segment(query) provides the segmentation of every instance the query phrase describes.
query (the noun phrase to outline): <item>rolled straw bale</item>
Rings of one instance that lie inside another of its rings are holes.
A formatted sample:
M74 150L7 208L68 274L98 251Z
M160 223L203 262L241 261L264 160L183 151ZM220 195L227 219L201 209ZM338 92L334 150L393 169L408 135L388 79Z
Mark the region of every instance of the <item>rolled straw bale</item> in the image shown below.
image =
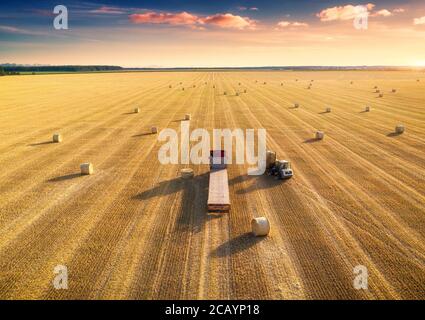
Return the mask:
M185 120L191 120L191 114L185 114Z
M55 133L53 136L53 142L55 143L59 143L63 141L61 140L63 140L61 135L59 133Z
M276 160L276 152L269 150L267 150L266 155L266 167L269 168L275 164Z
M324 132L322 131L317 131L316 134L316 139L318 140L322 140L324 137Z
M134 113L139 113L140 111L140 109L139 108L135 108L134 111Z
M370 107L368 106L365 107L365 112L370 112Z
M181 169L181 177L184 179L189 179L193 177L194 176L194 172L193 169L189 168L183 168L185 169Z
M269 234L270 230L270 224L267 218L265 217L259 217L257 218L253 218L251 222L252 232L254 236L265 236Z
M330 113L331 112L331 108L329 107L327 107L326 110L327 113Z
M152 126L151 129L151 133L157 133L158 132L158 128L156 126Z
M90 163L82 163L80 166L81 174L84 175L90 175L94 173L93 165Z
M395 129L395 131L397 134L401 134L404 133L405 129L404 125L400 124L398 124Z

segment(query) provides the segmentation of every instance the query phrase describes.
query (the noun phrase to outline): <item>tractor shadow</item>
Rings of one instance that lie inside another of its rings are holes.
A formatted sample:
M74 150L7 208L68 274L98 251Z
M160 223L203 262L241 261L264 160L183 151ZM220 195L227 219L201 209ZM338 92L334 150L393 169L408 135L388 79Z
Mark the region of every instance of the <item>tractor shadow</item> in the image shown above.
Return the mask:
M210 255L213 257L226 257L234 255L247 250L254 246L265 239L267 237L255 237L251 232L247 232L240 235L234 238L233 238L222 244L212 251Z
M70 174L53 178L52 178L46 181L48 182L58 182L70 180L77 178L82 176L81 173L72 173L74 174Z

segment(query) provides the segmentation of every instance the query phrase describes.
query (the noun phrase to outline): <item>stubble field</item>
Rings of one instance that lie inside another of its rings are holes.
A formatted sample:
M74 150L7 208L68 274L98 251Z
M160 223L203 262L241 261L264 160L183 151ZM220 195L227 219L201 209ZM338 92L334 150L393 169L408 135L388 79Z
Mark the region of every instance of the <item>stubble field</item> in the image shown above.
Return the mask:
M0 299L299 299L425 299L425 77L423 73L407 72L217 72L168 72L21 76L0 77ZM200 128L266 128L268 148L276 151L279 158L292 161L294 176L290 181L280 181L267 176L247 176L247 166L230 165L228 170L232 208L229 214L215 215L207 213L208 165L190 165L195 171L194 180L181 180L180 165L161 165L156 154L162 144L155 134L149 134L151 125L179 130L181 120L187 112L192 115L191 129ZM251 218L265 215L273 226L268 237L255 239L249 232ZM68 290L56 290L52 285L55 265L67 265L69 277ZM353 267L365 265L369 272L368 290L355 290ZM94 163L95 175L80 176L79 165L84 162ZM61 144L49 143L54 132L60 132L65 139ZM325 131L325 139L319 142L312 139L316 130ZM403 135L394 135L394 129L399 122L407 128ZM379 99L375 86L385 95ZM332 113L324 113L326 107L332 107ZM371 106L371 112L363 112L366 106ZM131 113L136 106L141 113ZM311 90L306 88L314 80ZM300 107L292 108L295 101Z

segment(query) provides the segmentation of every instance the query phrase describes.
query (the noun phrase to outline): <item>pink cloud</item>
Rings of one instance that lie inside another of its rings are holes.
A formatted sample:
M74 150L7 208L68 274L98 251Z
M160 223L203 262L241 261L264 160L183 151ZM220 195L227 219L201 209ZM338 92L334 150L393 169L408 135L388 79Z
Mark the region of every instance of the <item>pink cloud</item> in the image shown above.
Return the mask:
M299 22L281 21L277 23L277 29L292 27L308 27L308 25L307 23Z
M404 13L406 10L403 8L397 8L393 10L393 13Z
M394 14L390 12L390 11L386 9L381 9L383 10L380 10L372 14L371 16L376 17L380 16L387 17L391 16Z
M210 25L225 28L243 29L247 28L254 29L257 22L247 17L243 17L229 13L221 14L216 14L211 16L201 17L186 12L176 13L147 12L142 14L133 14L129 16L130 21L136 24L158 24L181 25L189 26L194 29L205 30L204 26Z
M214 25L223 28L229 28L242 29L249 28L251 29L256 27L256 21L251 19L247 17L243 17L229 13L223 14L217 14L203 18L200 20L203 24Z
M418 18L415 18L414 21L414 25L424 25L425 23L425 16L422 17Z
M141 14L133 14L129 16L131 22L138 24L160 24L181 25L194 25L199 23L199 18L196 16L186 12L176 13L166 13L149 12Z
M359 7L361 6L345 5L347 6L338 6L330 8L325 9L315 15L320 18L321 21L333 21L342 20L342 21L354 19L359 12ZM364 6L368 11L371 11L375 6L374 4L370 3L368 3L368 4Z
M258 11L259 9L256 7L252 7L248 10L254 11Z
M110 14L122 14L126 13L125 10L117 7L103 6L97 9L89 11L92 13Z

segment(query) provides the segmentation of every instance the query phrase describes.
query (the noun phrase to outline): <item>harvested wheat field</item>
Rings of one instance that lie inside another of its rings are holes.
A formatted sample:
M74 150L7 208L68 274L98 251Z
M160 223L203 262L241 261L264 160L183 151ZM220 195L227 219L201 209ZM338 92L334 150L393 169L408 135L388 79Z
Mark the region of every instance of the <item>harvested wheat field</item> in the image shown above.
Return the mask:
M49 75L4 77L0 79L0 298L5 299L333 299L425 299L425 74L412 72L217 72L174 72ZM229 188L232 207L229 213L220 215L207 213L209 165L189 165L194 171L194 178L182 180L180 171L188 165L160 165L156 154L162 144L151 127L179 129L187 113L191 115L190 128L266 128L268 148L277 152L279 159L291 160L295 176L286 182L267 176L248 176L245 165L228 165ZM268 217L272 229L267 237L255 237L250 234L252 217ZM56 290L52 284L56 265L68 266L69 290ZM368 290L355 290L353 267L364 264L368 270ZM91 162L95 171L90 175L81 175L79 166ZM62 143L53 143L52 136L57 132L63 137ZM403 134L395 134L395 127L401 124L406 128ZM318 129L326 133L323 140L314 139ZM312 78L315 85L306 90ZM375 85L384 96L375 93ZM325 111L331 105L332 113Z

